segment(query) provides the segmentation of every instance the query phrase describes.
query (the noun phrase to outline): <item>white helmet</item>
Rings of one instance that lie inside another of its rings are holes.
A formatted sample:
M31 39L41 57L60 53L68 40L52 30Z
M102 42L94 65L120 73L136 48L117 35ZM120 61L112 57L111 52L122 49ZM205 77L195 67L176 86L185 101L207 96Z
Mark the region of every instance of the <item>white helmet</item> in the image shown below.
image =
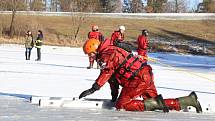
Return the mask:
M125 26L121 25L119 26L119 30L124 30L125 32Z

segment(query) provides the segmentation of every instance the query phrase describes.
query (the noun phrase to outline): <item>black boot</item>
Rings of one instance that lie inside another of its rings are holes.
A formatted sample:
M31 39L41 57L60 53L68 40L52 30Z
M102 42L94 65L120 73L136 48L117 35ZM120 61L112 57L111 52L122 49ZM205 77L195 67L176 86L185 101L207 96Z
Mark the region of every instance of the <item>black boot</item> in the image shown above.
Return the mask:
M28 52L26 50L25 52L25 57L27 61L28 59L28 54L27 56Z
M37 59L34 61L41 61L41 48L37 48Z
M181 110L182 109L188 108L186 107L188 106L192 106L196 108L196 112L199 113L203 112L202 111L202 109L199 101L197 100L198 98L195 92L193 92L195 91L191 92L188 96L182 97L177 98L179 102Z
M90 62L90 65L86 68L89 69L93 68L93 62Z
M93 66L91 65L86 68L89 69L93 68Z
M144 101L145 111L153 111L157 109L159 110L163 110L163 112L169 112L169 110L167 106L166 106L164 101L162 95L158 95L157 97L148 99Z
M32 51L29 51L28 56L28 60L30 60L31 52Z

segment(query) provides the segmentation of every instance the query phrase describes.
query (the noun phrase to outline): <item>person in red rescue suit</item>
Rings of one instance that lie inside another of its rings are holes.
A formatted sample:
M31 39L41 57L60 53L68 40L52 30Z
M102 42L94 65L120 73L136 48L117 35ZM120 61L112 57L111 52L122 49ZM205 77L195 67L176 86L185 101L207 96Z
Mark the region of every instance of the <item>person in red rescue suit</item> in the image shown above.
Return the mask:
M148 42L148 36L147 38L148 34L148 32L145 28L143 31L142 29L142 34L138 36L137 40L138 48L137 49L138 55L142 56L143 58L147 58L147 54Z
M111 45L113 45L121 48L129 52L133 51L132 50L132 45L128 42L124 41L124 33L126 29L125 30L125 26L121 25L121 27L120 25L118 31L114 31L114 33L112 33L110 44Z
M99 40L100 42L104 41L104 37L102 33L98 31L100 30L97 29L99 29L97 25L93 25L92 28L92 32L91 30L88 34L88 39L92 39L93 38ZM89 66L86 68L89 69L93 68L93 66L95 59L95 54L94 53L90 53L88 54L89 60ZM98 64L97 67L98 68L99 68Z
M112 33L111 40L111 45L116 45L124 40L124 38L125 26L121 26L123 25L119 26L119 27L118 31L114 31L114 33Z
M178 111L184 109L188 106L192 106L195 107L197 112L202 112L201 106L198 100L197 101L197 96L195 92L192 92L187 96L177 98L167 99L162 99L162 95L158 95L156 88L154 84L153 75L151 66L146 63L145 60L141 59L138 55L134 56L130 53L126 51L121 48L111 45L110 44L110 40L106 39L103 43L101 43L99 47L94 49L97 57L97 60L100 64L102 68L100 74L91 88L84 91L80 94L79 99L91 94L98 90L107 82L110 84L112 97L112 101L116 101L115 106L118 111L122 109L128 111L145 111L162 110L167 113L170 110L176 110ZM118 94L119 85L123 87L120 94L118 98ZM142 100L135 99L141 96ZM116 79L109 79L113 77Z

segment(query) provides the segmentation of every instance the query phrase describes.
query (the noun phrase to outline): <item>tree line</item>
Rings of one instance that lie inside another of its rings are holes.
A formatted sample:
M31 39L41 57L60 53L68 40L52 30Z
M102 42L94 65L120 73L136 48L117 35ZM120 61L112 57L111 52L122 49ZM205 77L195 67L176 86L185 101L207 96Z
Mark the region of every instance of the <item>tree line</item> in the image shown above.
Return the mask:
M196 7L198 9L189 10L185 0L0 0L0 10L3 11L13 11L15 5L17 11L42 11L63 12L92 12L113 13L122 13L120 12L127 13L173 13L194 12L215 12L215 1L213 0L205 0Z

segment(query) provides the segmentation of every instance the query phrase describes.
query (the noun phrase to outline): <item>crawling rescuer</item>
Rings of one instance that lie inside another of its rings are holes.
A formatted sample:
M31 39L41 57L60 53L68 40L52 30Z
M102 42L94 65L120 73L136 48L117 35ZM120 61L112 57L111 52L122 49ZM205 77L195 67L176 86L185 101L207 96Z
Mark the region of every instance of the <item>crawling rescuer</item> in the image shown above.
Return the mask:
M102 69L99 76L95 81L95 82L90 89L83 91L78 98L82 98L93 93L98 90L107 82L110 84L112 99L113 103L116 101L115 106L117 110L136 111L147 111L162 110L163 112L167 112L170 110L174 110L179 111L184 109L188 106L192 106L196 108L196 112L198 113L202 112L202 109L195 92L192 92L187 96L176 98L167 99L163 99L162 95L158 95L156 88L154 84L153 75L151 66L146 63L146 61L138 57L140 56L134 56L130 53L126 51L121 48L111 45L110 44L110 40L106 38L106 40L99 45L99 46L94 43L94 40L89 40L88 43L89 46L85 46L84 50L86 54L87 53L94 52L96 55L96 60L100 65ZM123 87L120 94L118 98L119 85ZM140 96L143 100L135 99Z

